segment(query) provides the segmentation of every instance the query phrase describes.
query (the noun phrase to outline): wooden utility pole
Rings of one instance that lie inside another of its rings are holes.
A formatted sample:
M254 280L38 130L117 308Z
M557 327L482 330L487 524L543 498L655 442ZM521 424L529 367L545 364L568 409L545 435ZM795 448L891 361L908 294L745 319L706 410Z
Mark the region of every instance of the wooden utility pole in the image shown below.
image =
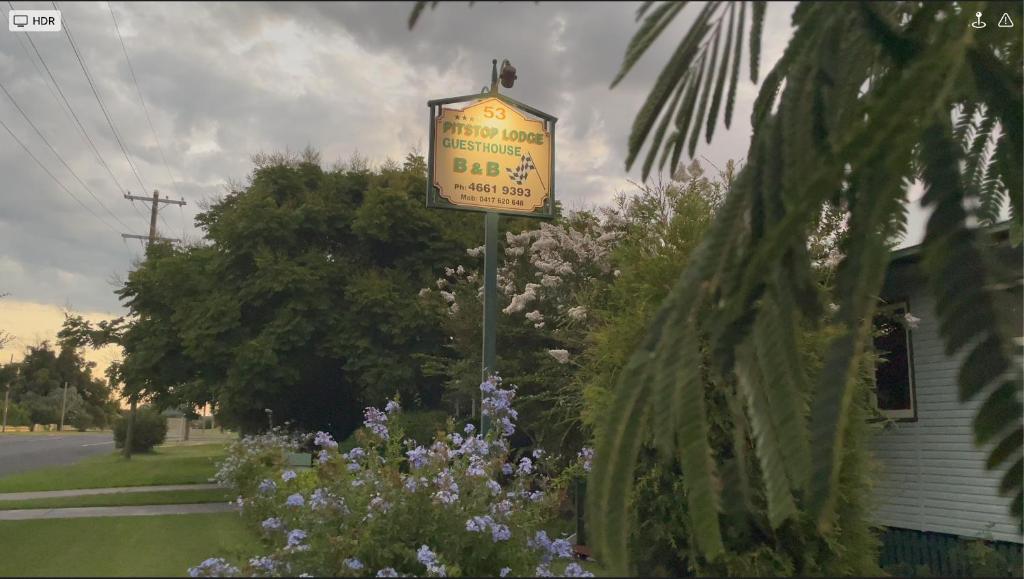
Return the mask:
M149 236L122 233L122 238L141 239L147 240L147 248L151 246L154 241L181 241L177 239L158 237L156 226L160 202L182 206L187 203L183 200L176 200L160 198L158 190L154 190L152 198L132 195L128 193L124 194L125 199L142 201L151 203ZM124 450L124 457L130 460L134 423L136 418L137 404L137 394L129 396L130 402L130 410L126 427Z
M63 386L63 394L61 411L60 422L58 431L63 431L65 418L66 406L68 387L67 381L64 381Z
M2 422L2 427L0 427L0 432L6 432L7 419L8 415L9 401L10 391L13 385L14 380L13 378L7 385L5 392L3 413ZM10 364L13 364L13 353L10 359Z

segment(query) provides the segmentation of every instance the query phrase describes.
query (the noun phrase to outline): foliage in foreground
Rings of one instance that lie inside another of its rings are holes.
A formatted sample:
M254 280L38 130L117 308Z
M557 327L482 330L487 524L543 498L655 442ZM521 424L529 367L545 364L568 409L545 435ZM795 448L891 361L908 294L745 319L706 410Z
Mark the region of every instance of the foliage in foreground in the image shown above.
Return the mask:
M219 482L239 490L238 502L248 520L261 528L269 554L252 558L241 570L220 559L210 559L189 571L194 576L243 574L257 576L311 574L319 576L394 576L402 575L455 576L591 575L572 559L572 544L565 538L552 538L547 532L558 512L568 480L589 468L590 454L584 453L572 468L551 479L543 474L547 457L541 451L517 457L511 456L508 441L518 414L511 404L516 390L502 388L500 379L493 378L481 384L482 408L495 426L486 436L479 436L470 424L463 432L439 433L427 447L403 436L400 406L393 399L383 411L371 407L365 410L365 428L357 433L361 446L339 454L338 445L328 433L318 432L312 440L317 449L314 469L297 472L283 468L286 450L296 449L305 437L273 433L245 438L233 446L218 475Z
M947 355L965 354L959 378L961 401L983 399L975 423L976 442L991 449L988 467L1006 470L1000 490L1013 497L1012 513L1020 517L1022 467L1020 322L1021 261L1013 253L985 244L971 223L998 220L999 208L1009 199L1015 237L1020 240L1022 129L1021 35L979 34L959 17L962 7L953 3L802 3L793 11L794 36L762 86L751 117L754 130L747 165L740 171L711 229L668 296L620 380L591 481L589 497L597 554L617 572L628 571L629 511L621 496L634 492L633 470L650 424L664 462L678 460L685 475L688 518L700 555L710 563L727 557L723 532L722 458L711 453L713 411L703 400L707 383L736 381L756 439L754 450L764 478L770 534L809 522L823 535L838 523L839 487L855 403L855 375L869 351L870 327L892 240L904 229L908 184L916 180L924 184L923 206L932 209L923 245L924 271L933 284ZM707 2L639 112L630 139L629 166L649 138L651 144L644 168L646 174L659 154L675 163L686 145L691 156L701 135L709 140L718 120L724 85L736 86L747 3ZM804 325L820 329L824 305L817 290L805 241L825 207L843 213L849 220L833 290L838 308L820 367L812 367L800 358L798 339ZM626 54L623 76L684 5L647 2L637 15L646 17ZM751 75L755 80L764 4L751 7ZM813 392L805 414L801 392ZM1020 19L1020 3L1004 7Z

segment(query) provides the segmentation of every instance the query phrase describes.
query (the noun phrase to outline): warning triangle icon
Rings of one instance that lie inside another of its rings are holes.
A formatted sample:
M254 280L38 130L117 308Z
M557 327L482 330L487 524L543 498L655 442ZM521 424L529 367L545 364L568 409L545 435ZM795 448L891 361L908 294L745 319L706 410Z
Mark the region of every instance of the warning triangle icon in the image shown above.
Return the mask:
M1013 27L1014 25L1008 13L1004 13L998 22L998 26L1005 28Z

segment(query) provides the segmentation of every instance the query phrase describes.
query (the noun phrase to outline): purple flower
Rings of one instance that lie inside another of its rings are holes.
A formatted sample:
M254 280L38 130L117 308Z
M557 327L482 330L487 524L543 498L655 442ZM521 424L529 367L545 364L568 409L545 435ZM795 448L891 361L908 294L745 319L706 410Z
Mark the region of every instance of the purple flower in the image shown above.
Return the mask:
M251 558L249 561L250 566L266 573L273 573L278 563L270 557L262 556L264 557L259 557Z
M262 521L261 525L264 530L277 530L282 529L283 525L280 519L275 517L272 517Z
M337 448L338 444L329 433L318 431L314 438L314 444L323 448Z
M542 491L533 491L531 492L525 492L524 495L525 497L534 502L540 501L543 498L544 494Z
M364 425L377 436L385 441L389 439L389 435L387 427L387 415L375 408L371 407L367 407L364 411Z
M229 564L225 559L219 558L211 558L204 561L197 566L189 569L189 575L192 577L213 577L236 576L239 574L239 569Z
M346 465L347 467L348 472L355 472L359 471L361 467L358 463L354 462L351 462Z
M316 510L327 506L330 498L329 493L325 488L318 488L311 494L310 505L311 509Z
M532 453L533 459L537 460L541 459L545 452L541 449L534 449Z
M264 479L259 485L258 489L259 493L264 495L273 494L276 490L276 483L272 480L268 479Z
M320 450L318 454L318 461L321 465L327 463L330 458L330 453L326 450Z
M483 439L473 435L468 437L462 442L460 447L454 454L458 455L479 456L483 456L489 454L489 448L487 442Z
M428 452L427 449L422 446L417 446L417 447L406 452L411 469L419 469L426 465Z
M399 575L396 570L390 567L386 567L381 569L376 573L376 577L398 577Z
M437 555L429 549L428 545L422 545L417 552L417 560L422 564L427 567L428 573L439 576L446 576L446 570L445 566L438 563Z
M504 436L511 436L515 431L514 425L511 420L507 417L500 417L495 421L496 425L500 428Z
M403 485L404 490L409 493L415 493L418 487L416 478L406 475L402 475Z
M307 538L306 532L300 529L294 529L288 533L286 548L292 550L301 551L308 550L310 546L301 543Z
M304 506L304 496L300 493L295 493L286 498L285 505L291 507L300 507Z
M486 476L483 460L478 456L472 456L466 470L466 475L473 477L482 477Z
M511 568L509 567L503 567L500 571L500 577L506 577L511 572Z
M484 532L489 526L493 524L493 519L489 516L475 516L466 521L466 530L472 532Z
M346 566L350 569L355 570L361 570L364 566L362 562L355 558L348 558L343 561Z
M553 541L552 540L550 549L551 553L556 556L562 558L572 558L572 544L566 539L557 539Z
M449 470L445 469L435 477L434 482L438 490L433 496L438 500L444 504L451 504L459 500L459 488L452 475Z
M535 576L540 577L551 577L552 575L550 569L546 563L537 566L535 570Z
M501 491L501 485L492 479L488 479L486 483L487 488L490 490L491 494L497 496Z
M585 571L577 562L572 562L567 565L563 573L564 576L569 577L594 577L594 574L588 571Z
M517 470L517 474L522 475L530 475L533 471L533 465L531 460L527 457L523 457L519 462Z
M358 461L366 456L365 450L360 447L355 447L348 452L342 455L345 459L353 461Z
M551 541L544 530L541 530L536 532L534 537L528 540L528 546L532 548L541 550L549 553L551 546Z
M585 447L579 452L578 456L583 459L583 467L586 472L590 472L592 467L592 462L594 455L593 448Z
M458 433L452 433L448 435L448 437L454 446L459 446L463 444L463 437Z
M505 515L512 511L513 507L512 503L508 500L501 500L491 506L491 512L496 515L500 516Z
M504 463L501 468L503 474L508 475L512 475L513 471L513 467L512 465L508 463Z
M475 426L471 423L467 423L464 428L464 432L468 435L472 435L475 431Z
M494 524L491 526L492 536L492 541L496 543L500 541L508 541L511 537L511 532L508 526L501 524Z
M395 400L389 400L385 407L385 412L390 415L400 411L400 407L399 403Z
M287 470L282 473L281 477L283 481L288 482L295 479L297 476L295 472L291 470Z

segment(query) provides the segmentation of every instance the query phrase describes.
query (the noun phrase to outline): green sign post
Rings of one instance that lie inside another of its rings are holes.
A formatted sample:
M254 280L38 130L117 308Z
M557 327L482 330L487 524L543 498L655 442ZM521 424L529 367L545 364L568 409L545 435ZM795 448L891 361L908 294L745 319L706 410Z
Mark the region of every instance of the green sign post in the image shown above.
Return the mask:
M480 379L484 380L496 371L498 228L500 214L553 219L555 205L554 190L555 172L554 141L557 118L499 93L497 60L492 60L491 86L478 94L427 101L430 112L430 141L426 201L427 207L485 212L482 370ZM515 70L506 59L502 66L500 80L504 87L511 88L516 77ZM486 434L490 427L489 420L481 414L481 433ZM470 103L463 108L445 107L457 103Z

